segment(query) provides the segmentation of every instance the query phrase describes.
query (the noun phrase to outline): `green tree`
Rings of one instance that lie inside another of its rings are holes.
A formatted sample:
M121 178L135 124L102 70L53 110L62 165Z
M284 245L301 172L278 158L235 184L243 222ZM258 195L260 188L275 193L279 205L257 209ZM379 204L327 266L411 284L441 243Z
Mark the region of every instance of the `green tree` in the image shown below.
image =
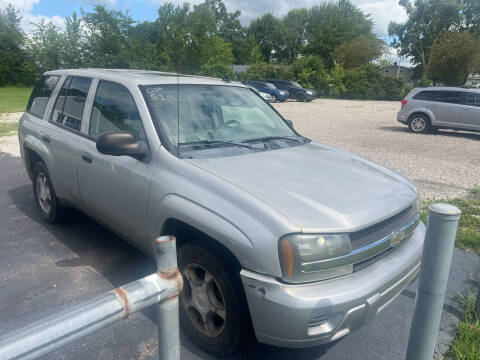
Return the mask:
M372 36L373 23L369 15L366 14L355 5L348 0L340 0L337 2L327 2L310 8L308 12L308 20L306 26L306 32L305 39L306 41L305 54L310 55L318 55L324 59L327 68L332 68L334 63L333 50L343 43L350 41L360 36Z
M452 86L460 86L465 84L468 76L474 69L480 57L480 40L467 32L461 32L457 33L446 33L442 35L432 53L432 59L430 69L430 77L433 81Z
M280 23L279 19L274 16L273 13L268 12L263 15L259 18L253 20L250 24L249 28L249 32L252 34L262 53L263 60L268 62L274 58L273 52L275 48L275 39L274 35L278 30Z
M81 67L84 63L84 52L85 42L84 33L82 27L82 22L75 12L74 12L71 17L67 17L65 23L65 30L63 34L63 66L67 68L77 68Z
M429 74L433 52L442 34L459 28L462 22L460 1L454 0L417 0L413 3L409 0L400 0L399 4L404 8L408 16L408 20L403 24L392 22L389 25L389 33L393 38L393 47L397 48L400 56L412 58L412 63L419 66L421 71L422 77L425 80Z
M334 58L344 69L350 69L370 63L384 54L386 50L386 45L384 41L379 39L372 35L368 36L361 36L349 41L343 43L336 48L333 53Z
M293 78L304 86L310 88L321 89L325 87L326 82L324 70L324 64L323 59L318 56L312 55L300 58L294 62L291 66L291 72Z
M28 42L28 48L41 73L47 71L61 68L63 64L62 60L62 56L65 42L59 28L55 26L52 22L46 22L43 18L39 23L35 24L32 33L31 38Z
M462 13L464 16L464 29L472 33L477 36L480 36L480 0L463 0L464 7Z
M129 46L128 38L134 22L128 13L117 10L110 10L102 5L96 5L92 12L85 13L82 9L82 15L86 28L86 64L89 66L99 67L122 68L128 67L129 63L128 57L129 51L128 44Z
M30 84L35 80L35 66L28 56L24 49L25 41L25 36L20 27L20 18L16 9L10 4L4 9L0 9L0 86L8 84L15 84L19 83Z
M274 39L273 49L275 52L275 57L278 62L285 63L292 63L302 55L303 55L306 41L305 40L305 30L308 19L308 10L304 8L299 9L294 9L288 12L286 16L282 18L276 30L273 35Z
M261 50L259 46L257 45L252 48L248 62L250 64L254 64L263 62L263 58Z
M224 3L222 0L205 0L202 6L205 6L214 13L216 25L216 35L222 38L231 45L233 55L235 59L235 63L240 64L245 63L249 56L251 48L248 46L252 44L248 37L247 30L241 24L239 20L241 13L239 10L232 12L228 12Z

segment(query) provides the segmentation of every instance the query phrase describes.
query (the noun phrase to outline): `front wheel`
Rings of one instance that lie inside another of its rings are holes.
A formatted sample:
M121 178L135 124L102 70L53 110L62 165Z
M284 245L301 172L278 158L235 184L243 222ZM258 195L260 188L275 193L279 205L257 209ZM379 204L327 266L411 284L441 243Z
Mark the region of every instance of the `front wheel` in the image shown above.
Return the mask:
M411 117L409 121L408 125L411 131L417 133L425 133L430 131L431 130L431 126L429 118L427 116L420 114Z
M230 264L226 261L224 256L215 256L215 251L208 250L199 243L193 242L181 247L178 252L178 258L179 268L184 280L184 287L180 295L180 322L183 329L192 341L205 350L213 354L224 356L237 352L242 344L249 335L250 319L243 289L238 273L232 269Z

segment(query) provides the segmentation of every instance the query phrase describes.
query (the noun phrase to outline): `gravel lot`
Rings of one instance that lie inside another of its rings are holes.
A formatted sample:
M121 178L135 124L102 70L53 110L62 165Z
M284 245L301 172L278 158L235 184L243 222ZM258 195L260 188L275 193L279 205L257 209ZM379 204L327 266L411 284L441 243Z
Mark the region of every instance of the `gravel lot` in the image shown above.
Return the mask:
M312 139L348 150L397 170L415 181L424 199L434 199L466 196L474 186L480 185L480 133L459 132L443 130L433 134L418 135L410 133L406 127L396 121L396 115L400 105L399 102L337 100L318 99L310 103L287 102L274 105L285 117L293 121L296 129L302 134ZM15 156L19 156L17 136L0 137L0 151ZM17 121L21 113L0 115L0 121Z
M433 134L414 134L409 132L407 127L395 120L400 106L400 102L382 101L363 101L318 99L310 103L288 102L274 105L285 117L293 121L296 129L302 134L310 138L327 144L345 149L385 165L407 176L416 182L423 199L434 199L466 196L474 186L480 185L480 133L459 132L443 130Z

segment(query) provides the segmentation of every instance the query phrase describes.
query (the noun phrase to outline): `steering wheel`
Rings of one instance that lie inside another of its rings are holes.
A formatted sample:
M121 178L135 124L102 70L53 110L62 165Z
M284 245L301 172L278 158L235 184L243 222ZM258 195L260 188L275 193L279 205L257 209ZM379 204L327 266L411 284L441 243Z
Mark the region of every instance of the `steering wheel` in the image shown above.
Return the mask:
M223 124L225 125L223 126L231 126L229 125L235 124L237 126L241 126L241 123L236 120L231 119L233 120L229 120Z

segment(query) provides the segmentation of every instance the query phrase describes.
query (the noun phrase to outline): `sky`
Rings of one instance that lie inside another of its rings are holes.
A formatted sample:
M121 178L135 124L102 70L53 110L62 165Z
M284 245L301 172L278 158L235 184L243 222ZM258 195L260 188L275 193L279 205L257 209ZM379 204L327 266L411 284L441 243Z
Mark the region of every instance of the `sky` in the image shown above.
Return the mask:
M63 28L65 17L69 16L75 11L79 14L81 8L88 11L96 4L100 3L112 8L130 12L131 17L136 21L155 20L157 16L156 10L162 3L169 2L180 4L187 1L193 4L199 3L204 0L171 0L167 1L161 0L0 0L0 8L6 7L8 3L12 3L22 17L21 25L27 33L33 28L33 24L43 19ZM293 8L308 7L319 4L328 0L223 0L229 11L241 10L240 19L243 25L248 25L250 21L266 12L272 12L278 16L284 15ZM406 18L406 14L398 4L398 0L352 0L356 5L371 16L374 22L374 32L380 37L388 41L388 25L390 21L403 22Z

